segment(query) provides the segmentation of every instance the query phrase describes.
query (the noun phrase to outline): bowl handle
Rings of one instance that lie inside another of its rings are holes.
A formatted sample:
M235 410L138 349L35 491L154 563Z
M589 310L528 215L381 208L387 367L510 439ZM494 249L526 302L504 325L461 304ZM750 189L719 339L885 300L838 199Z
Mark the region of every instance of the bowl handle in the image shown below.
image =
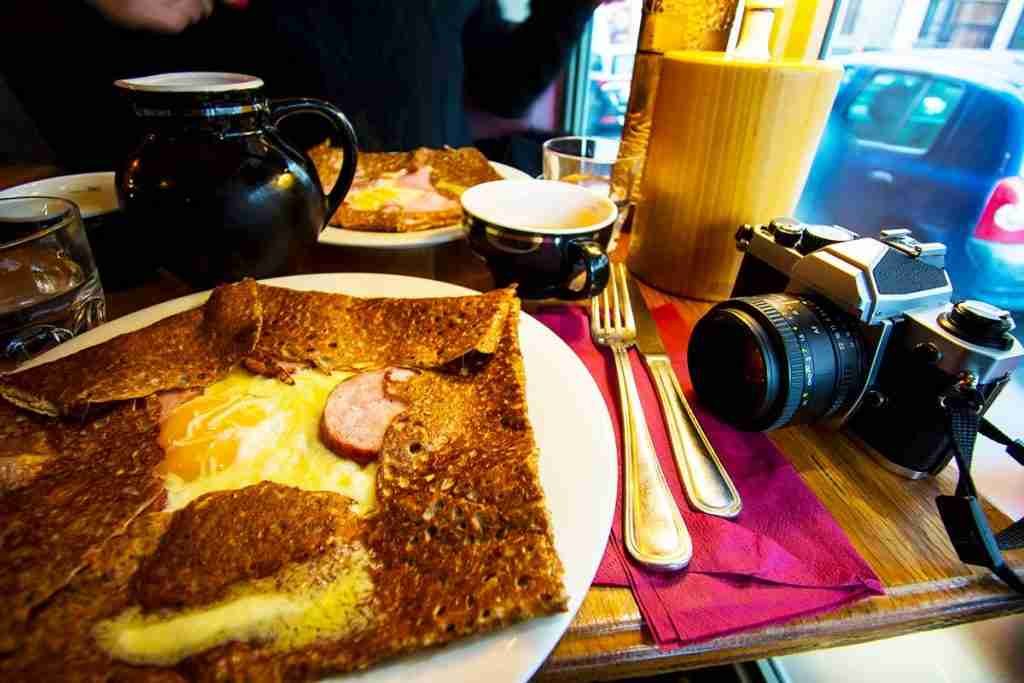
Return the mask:
M607 286L610 270L610 262L607 254L597 242L592 240L577 241L571 240L567 246L576 262L582 262L586 276L584 285L579 291L575 291L567 285L563 285L560 297L567 300L589 298L596 296Z

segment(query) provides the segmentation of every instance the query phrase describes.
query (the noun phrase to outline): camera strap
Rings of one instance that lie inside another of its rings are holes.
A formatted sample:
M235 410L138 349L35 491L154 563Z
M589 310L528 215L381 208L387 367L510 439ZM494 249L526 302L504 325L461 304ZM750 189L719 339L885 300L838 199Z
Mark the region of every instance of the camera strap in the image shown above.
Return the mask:
M993 533L977 496L977 491L970 472L976 438L979 433L1006 447L1007 452L1019 463L1024 465L1024 441L1012 439L980 415L984 405L982 394L974 388L961 383L953 387L940 397L940 404L947 412L949 432L959 472L957 487L954 496L937 496L936 503L942 520L953 546L962 562L988 568L1012 589L1024 595L1024 583L1006 563L1000 551L1024 547L1024 519L1019 520L1000 532Z

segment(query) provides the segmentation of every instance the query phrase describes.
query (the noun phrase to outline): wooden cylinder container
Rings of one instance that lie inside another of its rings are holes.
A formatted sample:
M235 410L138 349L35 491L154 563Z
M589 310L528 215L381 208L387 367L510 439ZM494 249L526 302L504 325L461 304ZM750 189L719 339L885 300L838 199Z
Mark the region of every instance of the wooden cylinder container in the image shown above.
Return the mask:
M666 54L657 95L649 149L627 265L637 276L655 287L684 296L714 301L729 297L741 258L733 238L742 223L762 223L792 213L802 190L843 72L839 66L823 62L773 61L736 54L685 51Z

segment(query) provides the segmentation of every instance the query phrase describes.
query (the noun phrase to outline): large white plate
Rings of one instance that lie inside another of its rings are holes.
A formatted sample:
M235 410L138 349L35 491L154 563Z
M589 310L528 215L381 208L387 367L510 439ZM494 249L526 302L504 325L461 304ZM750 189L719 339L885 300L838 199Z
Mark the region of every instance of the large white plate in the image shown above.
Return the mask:
M351 230L329 226L321 232L318 239L320 243L340 246L382 249L410 249L428 247L461 239L465 233L462 223L454 225L406 233L388 233ZM529 178L528 174L513 167L492 161L491 165L499 175L507 179L522 179Z
M606 406L591 376L572 350L545 326L524 313L519 327L526 374L528 409L540 452L540 474L553 524L556 546L565 568L565 582L570 598L567 613L533 620L497 632L460 641L443 648L405 657L342 679L367 683L453 681L521 682L527 680L543 662L572 620L594 577L607 542L615 500L617 477L616 441ZM410 297L458 296L476 293L469 289L442 282L395 275L349 273L290 276L264 282L299 290L317 290L369 297ZM73 339L34 360L25 367L47 362L203 303L209 293L199 293L154 306L106 324Z

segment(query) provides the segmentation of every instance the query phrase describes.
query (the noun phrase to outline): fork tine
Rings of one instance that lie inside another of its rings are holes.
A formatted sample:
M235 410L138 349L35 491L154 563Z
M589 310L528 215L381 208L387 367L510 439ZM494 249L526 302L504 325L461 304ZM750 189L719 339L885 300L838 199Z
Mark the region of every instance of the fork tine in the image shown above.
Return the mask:
M592 297L590 301L591 307L591 315L590 319L591 333L593 336L597 336L601 326L599 299L601 295L594 297Z
M627 332L633 332L636 328L628 286L628 273L624 264L618 264L619 280L619 285L623 294L624 305L625 325Z
M623 326L621 298L619 284L615 275L615 269L613 266L612 271L612 276L609 281L609 286L612 290L612 294L614 307L614 328L617 333L621 333Z

